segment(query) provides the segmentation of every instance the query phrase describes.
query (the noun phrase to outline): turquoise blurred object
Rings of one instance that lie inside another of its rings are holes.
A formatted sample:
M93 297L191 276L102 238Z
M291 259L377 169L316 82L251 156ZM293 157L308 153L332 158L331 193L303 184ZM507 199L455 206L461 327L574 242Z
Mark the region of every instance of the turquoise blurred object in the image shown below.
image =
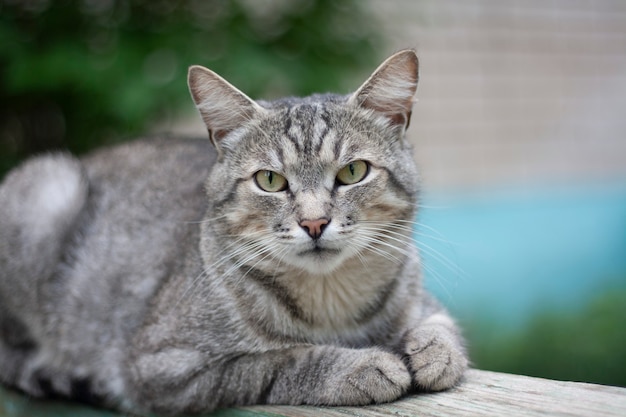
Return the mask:
M427 193L423 196L415 235L422 252L426 285L451 310L461 323L479 318L508 326L522 326L537 311L575 311L600 291L626 287L626 184L602 184L573 187L549 187L534 189L504 189L450 195Z

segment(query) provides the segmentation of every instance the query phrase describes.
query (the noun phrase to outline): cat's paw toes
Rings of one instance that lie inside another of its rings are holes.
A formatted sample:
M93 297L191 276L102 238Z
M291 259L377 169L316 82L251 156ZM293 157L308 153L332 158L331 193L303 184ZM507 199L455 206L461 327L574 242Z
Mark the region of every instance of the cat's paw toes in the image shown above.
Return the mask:
M411 385L411 376L406 366L399 357L386 352L378 351L367 351L360 354L351 364L346 373L342 375L338 384L331 384L330 388L334 390L332 395L336 397L334 402L338 405L363 405L393 401L407 392Z
M435 327L419 328L411 332L406 336L405 353L407 355L409 367L413 375L413 382L419 389L431 391L440 391L454 386L460 379L468 366L468 362L465 352L456 339L447 332Z

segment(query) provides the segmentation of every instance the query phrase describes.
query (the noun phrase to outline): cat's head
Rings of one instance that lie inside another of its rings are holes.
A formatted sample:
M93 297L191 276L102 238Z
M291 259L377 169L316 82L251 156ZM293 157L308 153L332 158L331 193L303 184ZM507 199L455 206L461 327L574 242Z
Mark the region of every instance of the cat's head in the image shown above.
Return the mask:
M410 221L414 218L418 184L418 177L411 149L405 139L405 131L409 123L418 77L418 60L413 50L404 50L388 58L355 93L347 96L315 95L304 98L288 98L270 102L254 101L212 71L196 66L189 68L189 84L191 93L219 155L208 181L210 230L221 239L225 256L233 256L239 263L265 270L269 268L296 268L312 273L330 273L352 258L364 259L374 256L391 259L401 256L410 232Z

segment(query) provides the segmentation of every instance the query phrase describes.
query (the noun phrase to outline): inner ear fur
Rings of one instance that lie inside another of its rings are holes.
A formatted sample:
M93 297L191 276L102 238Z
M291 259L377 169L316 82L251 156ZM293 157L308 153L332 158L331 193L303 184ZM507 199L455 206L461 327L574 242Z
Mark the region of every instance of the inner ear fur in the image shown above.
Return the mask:
M392 125L402 125L406 128L409 124L418 81L419 62L415 51L408 49L396 53L383 62L356 92L350 97L350 102L358 106L378 112L387 117Z
M219 142L228 134L256 116L262 109L259 105L227 81L214 72L201 66L196 65L189 68L188 77L188 84L191 95L198 110L209 132L210 139L219 150Z

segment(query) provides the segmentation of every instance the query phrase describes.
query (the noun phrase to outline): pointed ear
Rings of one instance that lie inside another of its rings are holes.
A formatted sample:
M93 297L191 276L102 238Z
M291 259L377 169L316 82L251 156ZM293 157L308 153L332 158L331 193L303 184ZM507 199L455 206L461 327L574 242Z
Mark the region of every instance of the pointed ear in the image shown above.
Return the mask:
M258 104L214 72L198 65L189 67L188 78L188 84L190 92L197 108L200 113L209 132L209 137L219 151L219 142L228 134L242 125L263 110Z
M389 119L392 125L401 125L408 128L418 80L418 59L414 50L403 50L393 55L383 62L370 77L351 97L349 101L359 106L381 113Z

